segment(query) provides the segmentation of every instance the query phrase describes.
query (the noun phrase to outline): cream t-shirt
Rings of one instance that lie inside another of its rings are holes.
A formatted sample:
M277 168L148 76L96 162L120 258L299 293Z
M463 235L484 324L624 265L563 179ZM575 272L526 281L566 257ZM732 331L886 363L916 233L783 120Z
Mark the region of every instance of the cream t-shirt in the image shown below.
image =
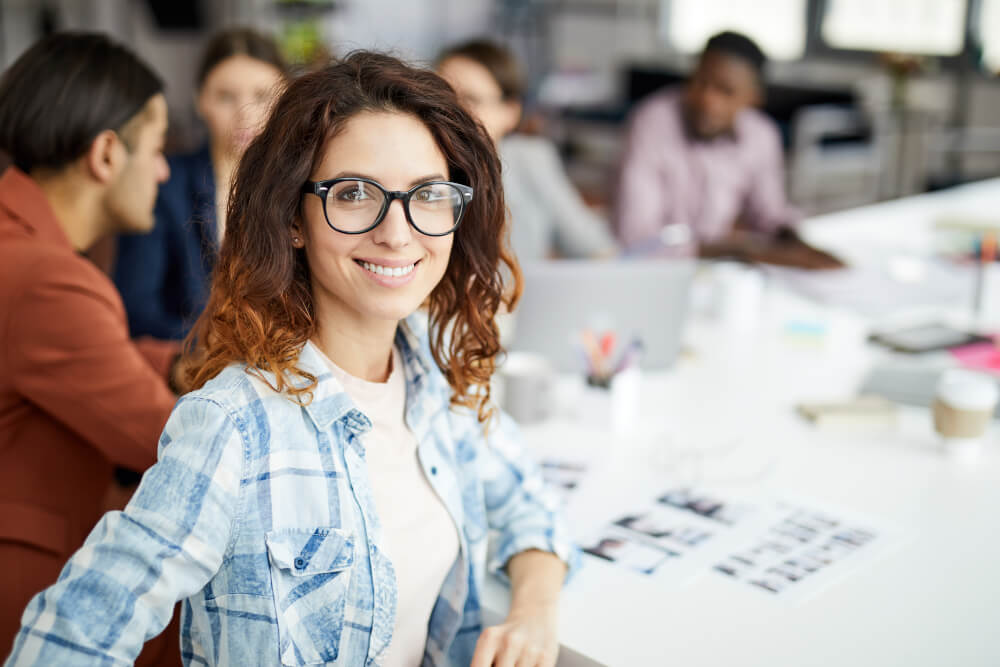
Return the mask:
M457 529L446 508L429 483L418 460L416 440L405 422L406 384L402 361L397 350L393 346L391 374L385 383L368 382L348 374L327 358L327 364L356 405L372 422L373 429L362 437L376 508L382 525L384 550L395 568L398 590L396 619L392 639L382 664L386 667L416 666L422 663L431 612L447 575L458 556L459 544Z

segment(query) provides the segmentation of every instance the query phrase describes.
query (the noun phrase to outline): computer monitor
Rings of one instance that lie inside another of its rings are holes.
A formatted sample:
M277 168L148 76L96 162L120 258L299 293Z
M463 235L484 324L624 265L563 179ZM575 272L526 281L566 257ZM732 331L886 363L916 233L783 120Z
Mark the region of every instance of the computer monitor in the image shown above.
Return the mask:
M689 294L696 263L690 259L658 259L654 260L614 261L563 260L523 264L524 290L522 298L514 312L513 341L509 350L539 353L548 358L557 370L580 373L585 367L581 344L582 331L589 329L598 335L605 331L615 331L621 345L625 345L633 336L642 341L643 351L639 366L644 369L661 369L673 365L681 346L683 328L689 305Z

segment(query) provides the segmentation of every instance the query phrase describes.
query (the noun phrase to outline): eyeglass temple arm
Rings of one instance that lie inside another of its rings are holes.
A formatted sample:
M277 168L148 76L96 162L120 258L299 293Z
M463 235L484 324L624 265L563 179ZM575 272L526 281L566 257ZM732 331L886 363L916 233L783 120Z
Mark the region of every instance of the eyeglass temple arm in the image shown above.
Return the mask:
M328 186L325 186L318 182L312 181L306 181L301 188L301 193L311 194L315 194L322 197L329 190Z

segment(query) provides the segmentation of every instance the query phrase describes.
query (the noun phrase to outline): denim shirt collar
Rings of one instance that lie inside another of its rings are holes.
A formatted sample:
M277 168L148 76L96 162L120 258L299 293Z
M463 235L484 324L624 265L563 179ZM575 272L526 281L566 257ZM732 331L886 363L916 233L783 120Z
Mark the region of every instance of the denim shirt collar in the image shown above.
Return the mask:
M320 351L312 341L307 341L299 353L297 368L316 377L316 384L311 393L311 399L304 409L319 430L326 430L335 422L341 420L349 430L357 435L367 432L371 429L371 422L354 404L340 382L329 369ZM298 379L295 384L305 384L304 380Z
M436 377L430 361L421 352L427 333L426 316L417 313L401 321L397 329L395 340L403 364L406 381L406 417L408 425L418 441L430 428L430 419L442 406L436 398L439 393L425 391L433 382L443 382L443 378ZM307 341L300 351L297 364L298 368L316 377L317 382L312 392L312 400L304 408L318 429L325 430L338 421L342 421L347 429L356 435L360 435L372 429L371 421L354 403L340 382L330 371L320 351L312 341Z

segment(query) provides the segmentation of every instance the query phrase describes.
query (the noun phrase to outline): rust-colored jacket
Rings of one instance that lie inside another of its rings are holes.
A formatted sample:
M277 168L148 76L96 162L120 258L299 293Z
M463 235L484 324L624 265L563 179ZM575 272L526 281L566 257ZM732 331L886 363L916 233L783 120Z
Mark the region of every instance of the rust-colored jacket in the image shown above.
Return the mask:
M155 462L158 438L176 400L164 379L178 347L153 340L134 344L130 339L123 304L111 280L73 249L39 186L19 169L10 166L0 178L0 658L11 648L22 612L32 596L55 581L65 560L77 549L100 518L116 464L142 472Z

